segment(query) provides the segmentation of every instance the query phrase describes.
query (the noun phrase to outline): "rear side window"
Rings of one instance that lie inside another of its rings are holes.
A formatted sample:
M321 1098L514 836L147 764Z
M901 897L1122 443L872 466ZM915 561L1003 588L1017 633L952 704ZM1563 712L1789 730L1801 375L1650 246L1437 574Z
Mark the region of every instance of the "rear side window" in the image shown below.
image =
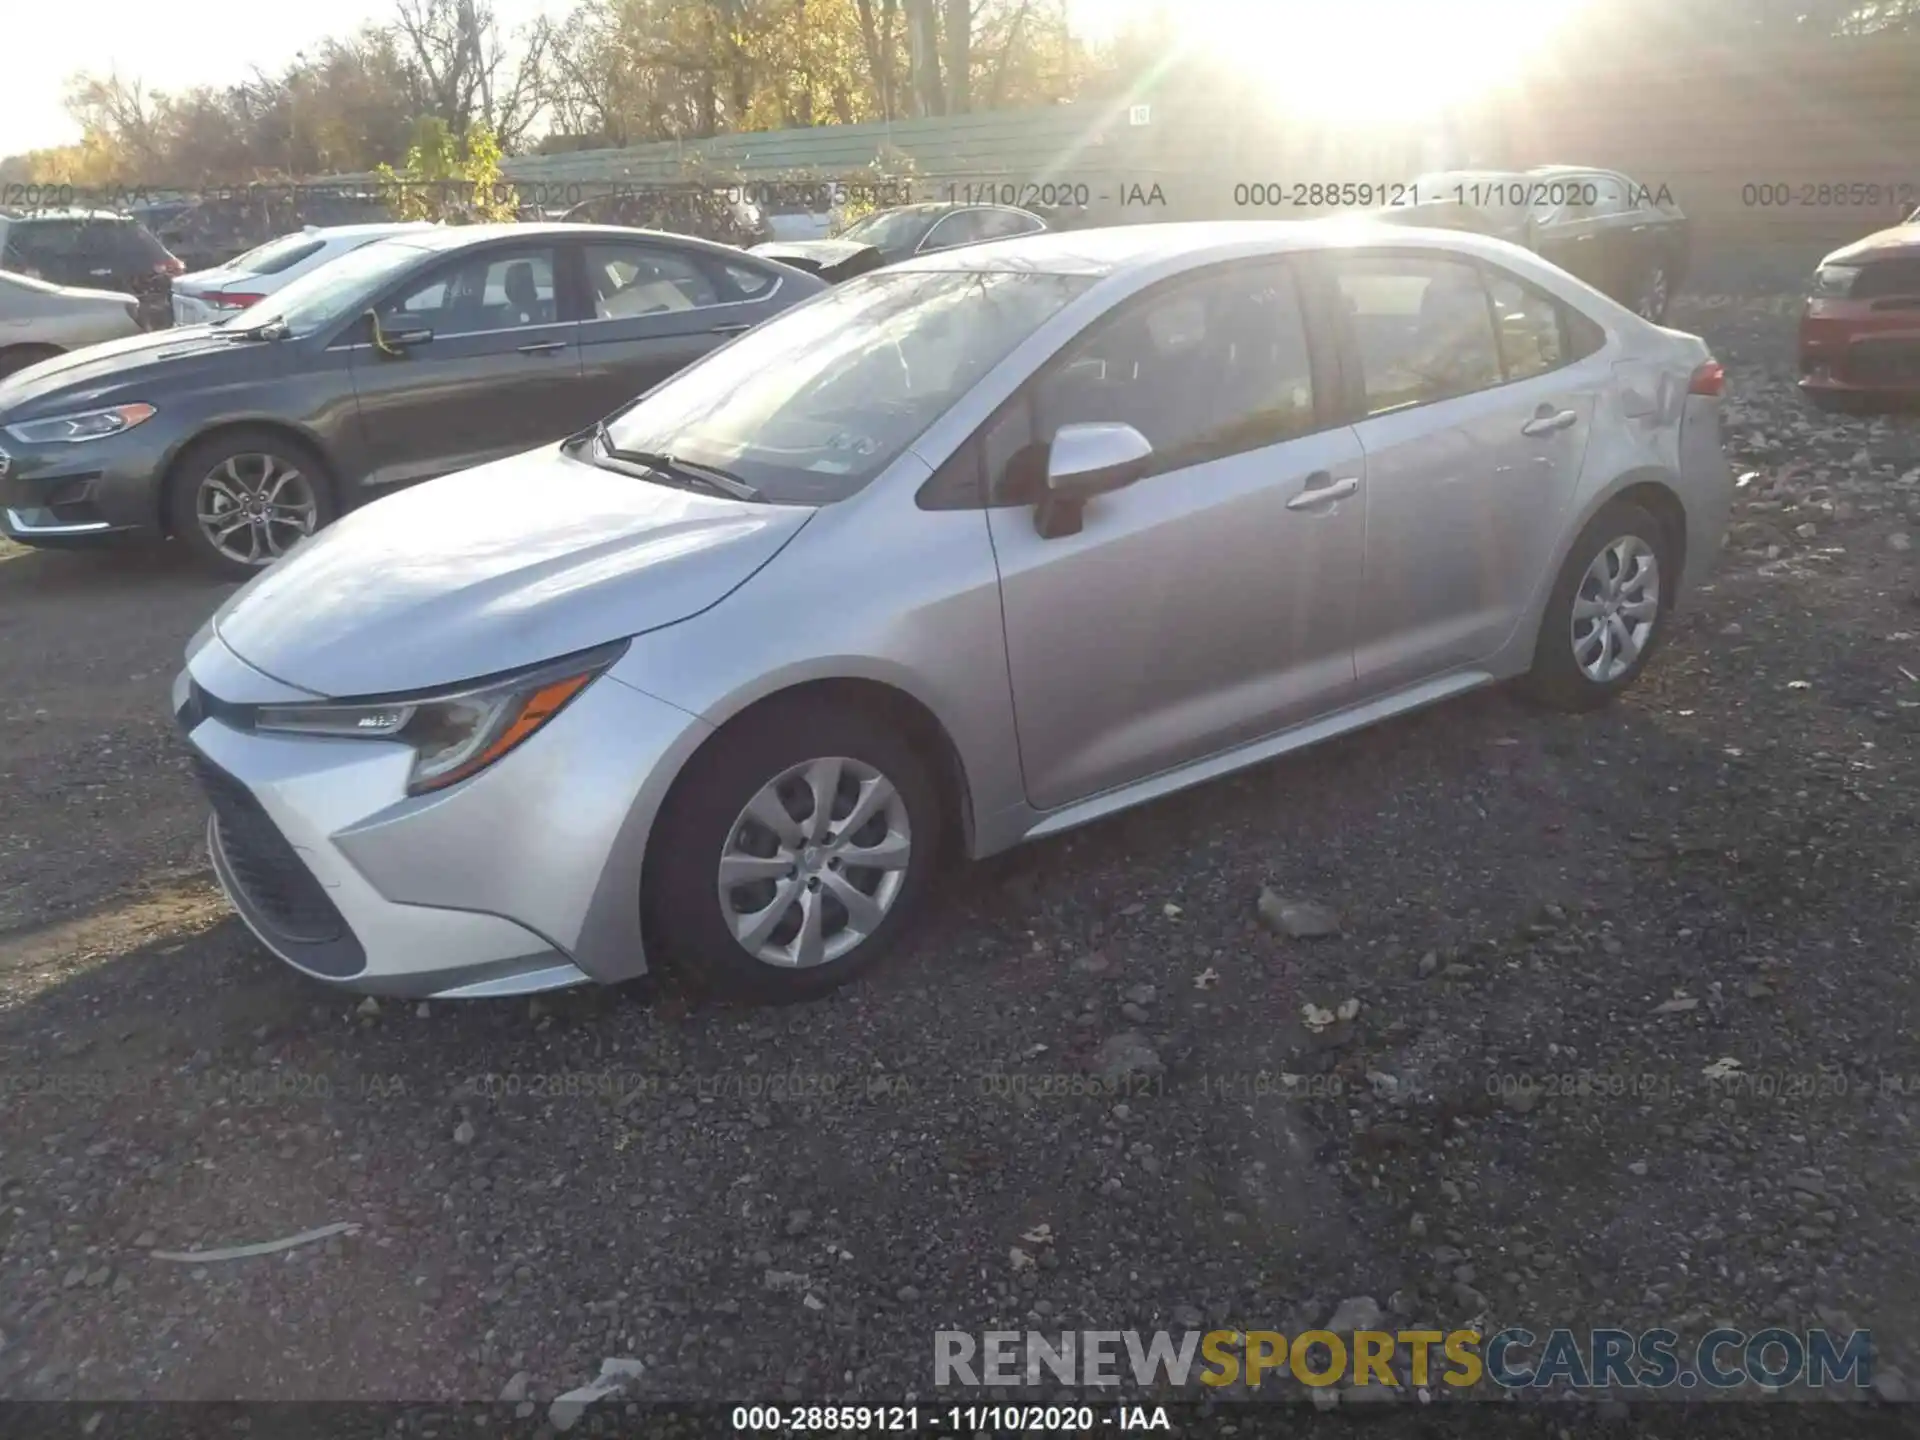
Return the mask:
M237 263L249 273L264 275L279 274L309 259L325 248L327 242L323 239L300 236L287 236L262 247Z
M776 277L766 271L743 265L728 263L723 268L728 281L740 297L750 299L762 297L770 291L776 282Z
M1465 261L1425 256L1372 256L1341 259L1334 274L1355 336L1364 385L1366 415L1372 416L1469 394L1501 384L1505 376L1489 298L1476 267Z
M1497 271L1488 274L1488 290L1492 303L1502 363L1507 381L1521 380L1557 369L1569 362L1560 306L1550 298Z
M6 246L7 261L29 264L67 256L74 253L80 235L81 225L76 220L17 223L9 228Z

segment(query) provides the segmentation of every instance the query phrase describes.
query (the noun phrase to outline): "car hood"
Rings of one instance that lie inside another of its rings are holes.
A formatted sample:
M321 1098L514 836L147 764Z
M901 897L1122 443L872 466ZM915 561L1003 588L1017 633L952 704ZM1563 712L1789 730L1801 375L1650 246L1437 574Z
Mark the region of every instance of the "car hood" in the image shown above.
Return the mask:
M241 588L217 612L212 625L223 642L253 667L283 682L332 698L395 694L449 685L534 664L681 621L718 603L776 555L815 513L810 508L749 503L687 491L594 467L552 446L435 480L354 510Z
M0 383L0 413L13 422L73 410L99 399L110 399L132 385L166 376L185 375L202 368L235 364L238 352L269 348L273 342L237 342L206 325L148 332L88 346L50 358ZM257 352L251 361L238 361L248 367L259 364Z
M1920 225L1902 224L1869 235L1827 255L1821 264L1844 264L1856 261L1887 258L1896 254L1920 254Z
M751 247L750 253L811 272L835 284L886 264L884 254L874 246L862 242L834 239L770 242Z

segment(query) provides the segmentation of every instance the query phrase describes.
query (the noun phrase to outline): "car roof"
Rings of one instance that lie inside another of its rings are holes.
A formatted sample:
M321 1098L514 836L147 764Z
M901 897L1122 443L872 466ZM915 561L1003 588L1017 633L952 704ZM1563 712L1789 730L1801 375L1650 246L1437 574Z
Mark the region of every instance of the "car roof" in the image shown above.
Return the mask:
M1342 215L1296 221L1207 221L1151 223L1067 231L1052 231L976 244L909 259L888 267L888 273L906 270L1027 271L1036 273L1102 276L1178 259L1194 265L1260 253L1276 254L1364 245L1450 249L1500 260L1519 252L1504 242L1458 230L1403 225L1358 215Z
M388 236L381 243L406 245L425 250L444 251L500 240L555 240L563 238L642 238L648 241L727 256L744 256L747 252L739 248L678 233L643 229L639 227L558 221L544 222L494 222L470 225L434 225L423 230Z

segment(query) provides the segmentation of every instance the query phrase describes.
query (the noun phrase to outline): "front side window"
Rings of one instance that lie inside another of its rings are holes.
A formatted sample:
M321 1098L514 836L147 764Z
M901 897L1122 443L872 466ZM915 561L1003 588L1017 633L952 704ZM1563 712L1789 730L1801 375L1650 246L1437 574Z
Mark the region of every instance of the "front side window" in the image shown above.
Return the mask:
M713 279L688 257L657 247L617 243L593 243L583 246L588 283L596 319L621 319L710 307L723 303Z
M549 324L556 322L553 251L547 246L469 256L434 270L424 282L379 305L381 326L394 330L426 327L443 336L488 333Z
M1036 382L1033 391L1036 440L1045 446L1065 423L1130 423L1155 449L1155 470L1173 469L1295 438L1316 429L1309 345L1293 271L1285 263L1230 267L1135 299L1071 344Z
M661 453L734 473L775 502L823 504L850 496L871 481L1016 346L1093 283L1089 277L966 271L878 272L855 279L777 316L669 381L608 423L612 444L622 450Z
M1488 296L1475 266L1466 261L1424 256L1345 257L1336 263L1335 280L1349 317L1361 365L1366 414L1371 416L1468 394L1503 383L1502 364Z

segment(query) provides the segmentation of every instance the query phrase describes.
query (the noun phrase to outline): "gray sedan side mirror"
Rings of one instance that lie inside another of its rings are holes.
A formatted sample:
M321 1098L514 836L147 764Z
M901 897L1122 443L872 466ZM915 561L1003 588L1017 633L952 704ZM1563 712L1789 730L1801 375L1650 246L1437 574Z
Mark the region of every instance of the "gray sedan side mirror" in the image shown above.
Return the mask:
M1126 423L1085 423L1062 425L1054 435L1048 454L1046 489L1035 511L1035 530L1046 539L1080 532L1085 501L1128 485L1145 475L1154 450L1141 432Z

